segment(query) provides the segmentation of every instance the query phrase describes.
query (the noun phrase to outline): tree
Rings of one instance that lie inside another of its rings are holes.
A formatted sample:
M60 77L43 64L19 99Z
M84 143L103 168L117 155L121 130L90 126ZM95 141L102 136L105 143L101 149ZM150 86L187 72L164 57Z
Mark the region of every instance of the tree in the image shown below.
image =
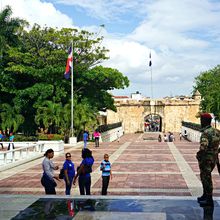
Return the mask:
M4 130L9 129L11 131L16 132L21 124L24 122L24 117L20 114L19 113L16 108L11 106L8 104L3 104L2 103L1 108L5 110L1 112L0 111L1 124L1 128Z
M87 97L87 100L90 104L92 106L99 110L106 109L110 109L116 111L116 109L114 105L114 99L113 101L111 94L107 91L110 91L114 89L122 89L128 86L129 85L129 81L127 77L123 76L118 70L110 68L100 66L96 66L96 67L89 69L85 72L81 74L81 76L76 75L76 84L79 89L78 95L82 97Z
M74 107L75 120L84 123L84 119L79 121L77 117L81 117L80 113L89 107L92 114L88 114L86 121L89 121L89 116L93 121L98 111L106 108L115 109L113 100L108 91L117 88L123 88L128 86L129 82L127 78L117 70L96 65L109 58L105 55L108 51L105 47L101 47L102 37L97 37L96 34L85 31L79 31L76 29L64 28L60 30L46 27L42 28L36 23L30 31L21 28L19 36L19 41L16 46L10 47L6 50L6 54L4 70L1 74L0 81L1 102L9 104L17 108L19 113L23 115L24 121L21 127L23 132L27 134L34 134L38 125L42 123L46 126L50 125L53 127L60 127L60 120L53 120L46 114L50 108L49 104L58 105L66 110L70 101L71 95L71 84L70 80L65 80L63 76L67 55L67 50L72 41L74 42L74 61L74 100L77 104ZM76 122L74 125L77 133L81 128ZM68 112L62 112L65 117L69 117L70 107ZM66 119L66 126L70 126L70 120ZM78 104L80 106L79 115L77 112ZM47 115L46 120L42 115ZM55 117L59 117L58 113ZM64 133L68 133L67 129Z
M12 12L11 8L8 6L6 6L0 13L0 61L3 56L3 51L10 46L14 46L17 44L18 40L18 30L21 26L21 25L25 23L25 21L21 19L17 18L11 18Z
M220 119L220 65L219 65L214 68L210 70L203 72L198 76L195 79L194 93L197 89L200 93L202 98L201 104L201 107L202 111L205 111L213 113L216 117L217 121L218 120Z
M37 107L37 112L35 118L36 123L39 125L43 125L45 129L49 131L49 133L57 133L61 125L62 115L62 104L60 103L55 103L51 101L44 101L40 107L38 109Z

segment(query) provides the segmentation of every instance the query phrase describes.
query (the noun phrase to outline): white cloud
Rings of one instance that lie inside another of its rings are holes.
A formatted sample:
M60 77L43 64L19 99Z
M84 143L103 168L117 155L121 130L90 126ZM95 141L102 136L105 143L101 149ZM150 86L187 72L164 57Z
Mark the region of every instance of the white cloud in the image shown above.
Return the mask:
M73 27L73 22L71 18L57 10L52 3L43 2L39 0L5 0L2 2L2 6L10 5L13 11L13 16L15 17L19 17L25 19L31 24L37 23L38 24L42 26L46 25L47 26L60 28L61 27Z
M56 3L64 4L81 8L85 10L91 17L100 18L106 20L117 20L123 14L130 11L136 11L141 8L143 4L144 6L149 0L148 1L144 0L135 0L137 1L129 0L96 0L94 3L94 0L55 0Z
M110 51L109 55L110 59L104 62L103 65L116 68L128 77L131 82L130 88L120 92L122 94L134 92L137 90L149 96L150 80L151 73L148 66L150 49L152 53L152 70L155 94L158 97L169 95L190 94L194 79L200 72L205 71L219 64L220 43L220 2L211 0L156 0L95 0L54 0L50 2L56 3L57 10L53 4L37 0L13 0L4 0L2 4L7 4L11 5L15 16L23 17L32 23L37 23L54 27L72 27L73 23L72 19L58 10L61 4L80 9L78 14L82 13L82 21L86 14L93 18L100 19L96 22L108 21L108 25L119 26L118 19L124 19L125 23L120 23L120 33L110 33L105 29L101 29L95 25L79 27L105 36L104 44ZM128 21L132 22L135 16L142 20L129 34L123 34L123 30Z

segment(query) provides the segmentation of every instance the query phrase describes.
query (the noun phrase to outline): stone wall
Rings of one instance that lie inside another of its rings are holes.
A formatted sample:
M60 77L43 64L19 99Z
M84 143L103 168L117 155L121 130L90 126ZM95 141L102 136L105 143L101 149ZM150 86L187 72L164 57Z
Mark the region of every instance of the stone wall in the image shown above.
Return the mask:
M199 112L200 99L198 96L193 98L180 99L170 98L162 99L158 99L150 100L152 99L136 100L129 99L123 100L116 100L115 103L118 112L114 112L109 110L107 112L107 124L109 124L121 121L125 133L129 133L142 132L144 131L144 121L145 117L151 114L156 114L160 116L162 121L161 126L163 132L169 132L167 131L176 132L181 132L181 121L187 121L197 123L200 121L194 116Z

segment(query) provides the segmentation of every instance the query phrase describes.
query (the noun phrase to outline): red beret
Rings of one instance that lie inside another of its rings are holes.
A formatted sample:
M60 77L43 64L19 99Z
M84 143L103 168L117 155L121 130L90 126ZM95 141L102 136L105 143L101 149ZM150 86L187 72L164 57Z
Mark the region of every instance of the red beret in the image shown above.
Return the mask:
M200 116L203 118L212 119L212 118L211 114L207 113L202 113Z

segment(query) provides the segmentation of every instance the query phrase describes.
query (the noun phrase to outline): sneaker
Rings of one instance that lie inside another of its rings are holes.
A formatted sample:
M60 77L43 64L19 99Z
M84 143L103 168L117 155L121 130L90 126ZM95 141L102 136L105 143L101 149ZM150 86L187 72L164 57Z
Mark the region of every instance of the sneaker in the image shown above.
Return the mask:
M214 203L212 198L206 198L208 199L201 200L199 203L201 207L210 206L214 206Z
M197 197L197 202L199 203L201 201L206 199L206 195L204 193L201 197Z

